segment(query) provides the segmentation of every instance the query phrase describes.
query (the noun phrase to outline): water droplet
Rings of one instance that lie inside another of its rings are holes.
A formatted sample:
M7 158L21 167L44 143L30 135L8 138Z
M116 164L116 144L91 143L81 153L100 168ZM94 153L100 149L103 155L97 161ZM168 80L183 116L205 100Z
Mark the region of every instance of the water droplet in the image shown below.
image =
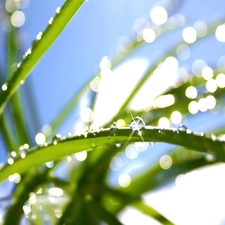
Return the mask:
M17 65L17 68L20 68L21 64L21 63L20 61Z
M214 141L218 140L217 139L216 135L212 133L211 135L211 139Z
M184 125L180 124L177 129L179 131L184 131L182 132L187 131L187 127Z
M13 164L15 159L17 155L17 152L13 151L9 153L8 154L8 160L7 158L8 164L12 165Z
M54 161L50 161L45 163L48 168L52 168L54 165Z
M14 173L14 174L9 176L8 179L9 181L14 183L17 184L21 181L21 177L20 174L16 173Z
M36 36L37 41L38 40L41 40L42 36L42 32L39 32Z
M28 152L29 146L28 144L25 144L19 147L19 154L21 158L25 158Z
M117 148L121 147L121 144L120 143L116 143L115 145Z
M52 25L54 19L55 18L51 17L48 22L49 25Z
M2 91L6 91L8 88L8 84L6 83L2 85Z
M135 117L135 119L134 117L130 123L130 128L135 131L139 131L141 129L145 126L145 124L142 118L138 117Z
M116 135L117 127L116 123L114 121L114 123L110 125L110 135Z
M208 162L213 162L217 159L216 158L215 154L209 151L210 152L208 152L204 154L205 158Z
M186 132L188 134L192 134L192 131L189 129L187 129Z
M61 135L59 134L55 134L57 135L53 136L52 141L55 146L61 139Z
M150 145L153 146L155 145L155 142L149 142Z
M56 10L56 13L60 13L61 9L59 6Z

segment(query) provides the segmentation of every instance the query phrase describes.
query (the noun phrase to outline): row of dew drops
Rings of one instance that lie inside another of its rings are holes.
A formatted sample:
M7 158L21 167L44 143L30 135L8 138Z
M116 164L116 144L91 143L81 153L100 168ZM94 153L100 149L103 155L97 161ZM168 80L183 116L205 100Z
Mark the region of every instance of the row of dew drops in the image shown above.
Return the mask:
M56 134L52 139L51 143L46 142L46 138L44 134L39 132L36 136L36 142L39 146L40 147L46 147L50 144L57 145L59 142L68 138L75 137L70 133L68 133L67 136L63 138L60 134ZM26 156L31 150L29 150L30 146L26 143L19 147L18 151L13 151L8 154L8 164L11 165L13 164L16 158L25 158ZM149 128L145 124L144 120L140 117L136 117L131 120L129 127L133 130L133 132L137 131L141 135L140 129L144 128ZM79 136L84 136L82 137L87 138L89 133L93 134L95 136L96 134L102 130L95 126L91 126L90 129L86 128ZM188 134L192 134L192 131L188 129L185 125L180 124L174 131L176 131L178 135L180 131L181 132L185 132ZM116 134L117 128L118 128L116 123L113 123L110 127L110 135L115 136ZM225 141L225 135L224 135L219 138L215 137L217 136L213 134L211 134L211 139L214 141L218 140L221 141ZM97 146L95 142L91 142L90 146L91 148L95 148ZM163 133L163 129L158 129L157 131L159 135ZM207 155L206 159L214 158L214 157ZM205 136L203 132L198 134L203 137ZM154 142L150 142L150 145L154 145ZM142 138L143 142L145 141Z
M30 55L32 54L32 49L37 43L37 42L41 40L42 38L43 33L42 32L38 32L38 34L36 36L36 41L35 39L32 43L32 47L30 48L24 53L23 58L24 59L25 59ZM8 84L7 82L2 85L2 91L7 91L8 89ZM48 24L51 25L53 24L54 18L55 17L51 17L48 21ZM60 13L61 9L59 6L57 9L56 7L56 15ZM15 66L18 68L20 68L22 62L20 62ZM22 79L20 82L21 85L25 83L24 79L23 81ZM14 70L17 68L12 69Z

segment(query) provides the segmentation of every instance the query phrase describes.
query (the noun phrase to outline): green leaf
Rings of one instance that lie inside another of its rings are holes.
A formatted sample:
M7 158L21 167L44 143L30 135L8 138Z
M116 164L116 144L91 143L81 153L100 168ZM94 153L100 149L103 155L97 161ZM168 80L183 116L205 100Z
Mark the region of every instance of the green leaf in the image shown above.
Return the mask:
M212 152L218 160L225 161L225 154L223 149L225 149L225 143L218 140L212 140L210 136L208 137L200 133L192 133L190 134L184 131L179 131L176 129L162 129L155 127L147 126L140 131L134 131L128 127L116 129L113 133L111 129L107 128L102 130L98 133L89 133L86 138L82 135L64 139L60 141L56 144L52 144L52 143L47 146L31 149L25 158L20 158L16 159L12 165L7 165L2 168L0 175L0 181L2 181L8 177L8 176L17 172L22 174L27 171L33 167L39 166L46 162L59 159L66 156L80 151L89 150L102 146L108 145L112 145L118 143L122 143L139 142L143 141L148 142L154 141L155 142L165 142L182 146L195 150L203 152Z

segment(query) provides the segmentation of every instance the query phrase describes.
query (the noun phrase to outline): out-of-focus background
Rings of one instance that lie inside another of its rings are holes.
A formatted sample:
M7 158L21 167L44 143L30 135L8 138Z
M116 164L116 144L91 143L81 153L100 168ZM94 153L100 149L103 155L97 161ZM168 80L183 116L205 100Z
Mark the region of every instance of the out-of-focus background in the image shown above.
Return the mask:
M168 84L175 83L180 79L187 79L191 71L196 77L203 68L217 68L223 70L225 66L225 28L200 40L194 44L196 37L204 37L207 33L207 28L217 21L225 21L225 2L221 0L212 1L208 0L163 0L159 1L147 0L125 0L121 1L109 0L90 0L85 2L63 32L36 66L20 89L25 101L23 101L29 134L35 146L35 136L51 123L69 100L98 72L102 64L107 63L119 50L123 49L123 43L129 44L130 34L135 33L150 19L157 25L165 24L170 21L168 34L164 36L159 34L164 30L157 30L158 34L152 34L150 28L143 37L146 43L115 68L111 79L103 86L96 103L94 120L97 125L104 126L117 112L121 100L136 82L149 65L183 39L189 45L183 44L178 46L176 56L171 58L167 65L177 72L168 74L167 78L155 76L150 85L142 91L130 105L130 110L138 110L149 107L148 103L167 88ZM225 185L224 178L225 168L223 163L178 176L176 181L165 187L150 194L145 194L143 198L177 224L183 225L190 224L219 224L225 224L225 215L223 210L225 206L225 196L224 191ZM64 1L56 0L41 0L37 1L21 0L8 0L0 2L0 56L1 84L4 84L7 74L6 59L6 33L11 32L9 22L17 27L19 55L16 64L22 60L24 54L31 46L39 32L43 32L50 18L55 15L57 8L62 5ZM190 117L184 117L178 112L172 119L163 118L159 120L158 125L164 127L170 126L175 127L180 123L185 124L189 129L201 132L210 132L214 129L218 129L224 127L224 107L208 109L207 102L200 102L198 108L190 107ZM112 186L118 185L118 177L124 173L134 174L143 169L162 155L170 151L174 146L158 143L139 153L122 157L126 162L122 167L120 163L113 166L109 182ZM67 120L59 128L58 132L65 136L68 132L79 133L82 120L82 109L90 106L90 96L86 95L81 101L79 108L74 109ZM153 221L131 208L127 208L119 217L124 224L158 224ZM8 194L13 188L9 181L0 186L0 198ZM3 141L0 137L0 162L7 162ZM209 88L208 92L213 93L213 83ZM0 214L4 206L0 203Z

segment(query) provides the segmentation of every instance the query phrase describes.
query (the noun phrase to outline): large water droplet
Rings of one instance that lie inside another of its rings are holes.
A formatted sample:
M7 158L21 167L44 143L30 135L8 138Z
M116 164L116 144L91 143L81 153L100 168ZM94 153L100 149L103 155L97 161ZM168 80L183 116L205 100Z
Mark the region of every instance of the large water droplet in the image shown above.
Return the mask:
M177 129L179 131L184 131L182 132L187 131L187 127L184 125L180 124Z
M55 134L57 135L53 136L52 141L55 146L61 139L61 135L59 134Z
M135 119L134 117L130 123L130 128L135 131L139 131L141 129L145 126L145 124L142 118L138 117L135 117Z

